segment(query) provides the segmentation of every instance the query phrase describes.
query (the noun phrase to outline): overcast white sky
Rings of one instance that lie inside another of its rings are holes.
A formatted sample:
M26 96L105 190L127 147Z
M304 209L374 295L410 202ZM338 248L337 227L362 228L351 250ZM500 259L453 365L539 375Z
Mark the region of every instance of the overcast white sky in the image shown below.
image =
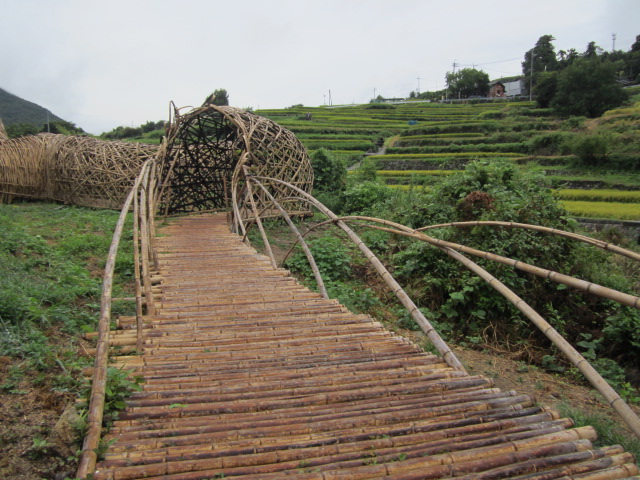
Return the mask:
M0 0L0 88L40 105L96 135L120 125L139 125L149 120L167 119L171 99L179 106L200 105L211 91L225 87L234 107L279 108L295 104L318 106L328 100L329 89L334 103L367 103L375 93L388 97L403 97L419 87L421 91L443 88L445 75L455 63L484 70L492 78L521 73L521 59L542 34L554 35L556 50L575 48L582 53L590 40L610 51L613 33L617 33L616 48L627 52L640 31L640 0L222 0Z

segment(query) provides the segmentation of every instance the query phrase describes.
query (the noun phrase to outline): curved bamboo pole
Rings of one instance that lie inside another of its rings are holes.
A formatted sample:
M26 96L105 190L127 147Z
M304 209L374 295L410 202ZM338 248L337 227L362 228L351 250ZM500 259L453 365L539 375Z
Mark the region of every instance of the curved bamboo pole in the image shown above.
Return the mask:
M425 235L418 230L412 229L400 224L386 220L372 217L360 216L346 216L339 219L346 221L356 220L373 222L391 226L402 231L370 226L377 229L417 239L431 244L435 246L449 248L467 253L475 256L507 265L525 272L599 296L633 308L640 309L640 297L628 294L590 282L572 277L564 274L498 255L476 249L459 244L446 241ZM328 222L321 222L317 227Z
M250 179L253 181L261 188L267 197L274 205L278 209L290 228L296 236L301 245L306 256L321 294L324 298L328 299L329 297L323 280L313 256L309 248L302 235L282 206L275 199L262 183L254 179Z
M434 243L430 240L436 240L400 224L370 217L358 217L362 219L392 225L399 230L382 229L391 233L404 235L430 243L440 249L478 275L501 294L517 308L539 328L565 356L571 363L579 369L596 390L601 393L610 406L616 411L634 433L640 438L640 419L618 394L587 361L580 353L576 350L542 317L523 300L501 282L484 269L459 253L454 248L444 245L450 242ZM595 290L586 289L588 292L595 293ZM637 300L637 297L631 297Z
M301 189L289 183L278 179L258 176L249 177L261 180L267 180L282 184L295 191L304 199L333 220L338 227L342 229L363 253L398 299L407 309L412 317L420 327L435 347L441 354L448 365L457 370L464 372L466 371L453 352L422 313L411 299L374 254L364 243L357 234L347 226L344 222L340 221L336 215L319 201L309 194Z
M431 225L417 229L417 231L423 231L431 229L450 227L488 226L494 226L499 227L525 229L543 232L566 237L596 246L605 250L640 261L640 254L606 242L582 235L557 229L535 225L514 222L492 221L469 221L467 222L453 222L445 224Z
M142 173L136 179L134 185L126 199L115 229L105 268L101 303L101 307L96 354L94 365L94 370L87 422L87 432L85 436L77 473L77 477L83 479L94 472L97 458L96 448L98 448L103 420L108 360L113 278L114 274L116 257L126 218L132 203L142 181ZM144 165L142 171L147 170L150 159Z
M259 214L254 199L253 191L251 186L251 182L247 181L246 185L247 189L247 194L254 216L257 225L264 243L264 245L273 268L277 268L277 263L274 256L272 249L265 231ZM246 167L243 167L245 178L249 175L248 174Z
M640 438L640 419L618 394L588 362L585 358L576 351L556 330L523 300L501 282L481 267L452 249L448 248L442 248L448 255L457 260L479 276L500 293L537 326L565 356L573 365L577 367L608 403L620 416L638 438Z

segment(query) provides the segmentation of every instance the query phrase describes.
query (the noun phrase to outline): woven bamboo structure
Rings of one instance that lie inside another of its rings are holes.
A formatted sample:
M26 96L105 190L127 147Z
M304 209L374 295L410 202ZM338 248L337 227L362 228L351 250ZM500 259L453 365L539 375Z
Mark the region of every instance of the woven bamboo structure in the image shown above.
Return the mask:
M8 135L7 134L3 123L1 119L0 120L0 142L1 142L8 139Z
M0 201L9 202L14 198L29 198L58 201L91 207L120 208L135 180L144 161L157 153L157 146L134 143L104 141L88 137L45 134L2 140L0 135Z
M244 195L244 168L254 174L285 180L309 193L313 183L313 172L307 152L295 135L271 120L237 108L207 104L182 114L175 108L175 117L167 131L166 141L161 148L160 154L161 186L159 197L164 214L221 209L231 207L233 194ZM289 188L274 184L277 199L285 205L290 214L303 213L309 210L298 201L287 200L293 195ZM270 203L259 193L254 199L261 209Z

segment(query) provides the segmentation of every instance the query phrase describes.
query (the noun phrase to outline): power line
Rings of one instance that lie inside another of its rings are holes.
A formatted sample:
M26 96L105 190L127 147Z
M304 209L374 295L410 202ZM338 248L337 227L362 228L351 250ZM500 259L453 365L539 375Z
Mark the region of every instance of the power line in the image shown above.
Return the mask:
M519 60L522 57L516 57L514 58L497 61L489 62L478 64L472 63L474 64L467 64L457 65L460 66L473 66L471 65L478 66L489 65L499 63L505 63L511 61Z

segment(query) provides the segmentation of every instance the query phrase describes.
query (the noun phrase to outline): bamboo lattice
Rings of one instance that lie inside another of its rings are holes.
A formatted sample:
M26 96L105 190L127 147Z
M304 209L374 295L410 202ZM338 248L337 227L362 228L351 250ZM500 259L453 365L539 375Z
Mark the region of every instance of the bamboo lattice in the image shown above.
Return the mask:
M251 173L284 180L307 192L311 191L313 180L313 172L307 152L295 135L271 120L237 108L207 104L182 115L176 108L174 120L167 131L166 141L160 150L162 184L160 200L165 213L175 213L230 208L233 188L244 189L243 168L247 167ZM304 213L309 209L298 201L287 200L293 192L274 183L277 198L286 205L290 214ZM271 203L260 193L254 197L259 209Z

